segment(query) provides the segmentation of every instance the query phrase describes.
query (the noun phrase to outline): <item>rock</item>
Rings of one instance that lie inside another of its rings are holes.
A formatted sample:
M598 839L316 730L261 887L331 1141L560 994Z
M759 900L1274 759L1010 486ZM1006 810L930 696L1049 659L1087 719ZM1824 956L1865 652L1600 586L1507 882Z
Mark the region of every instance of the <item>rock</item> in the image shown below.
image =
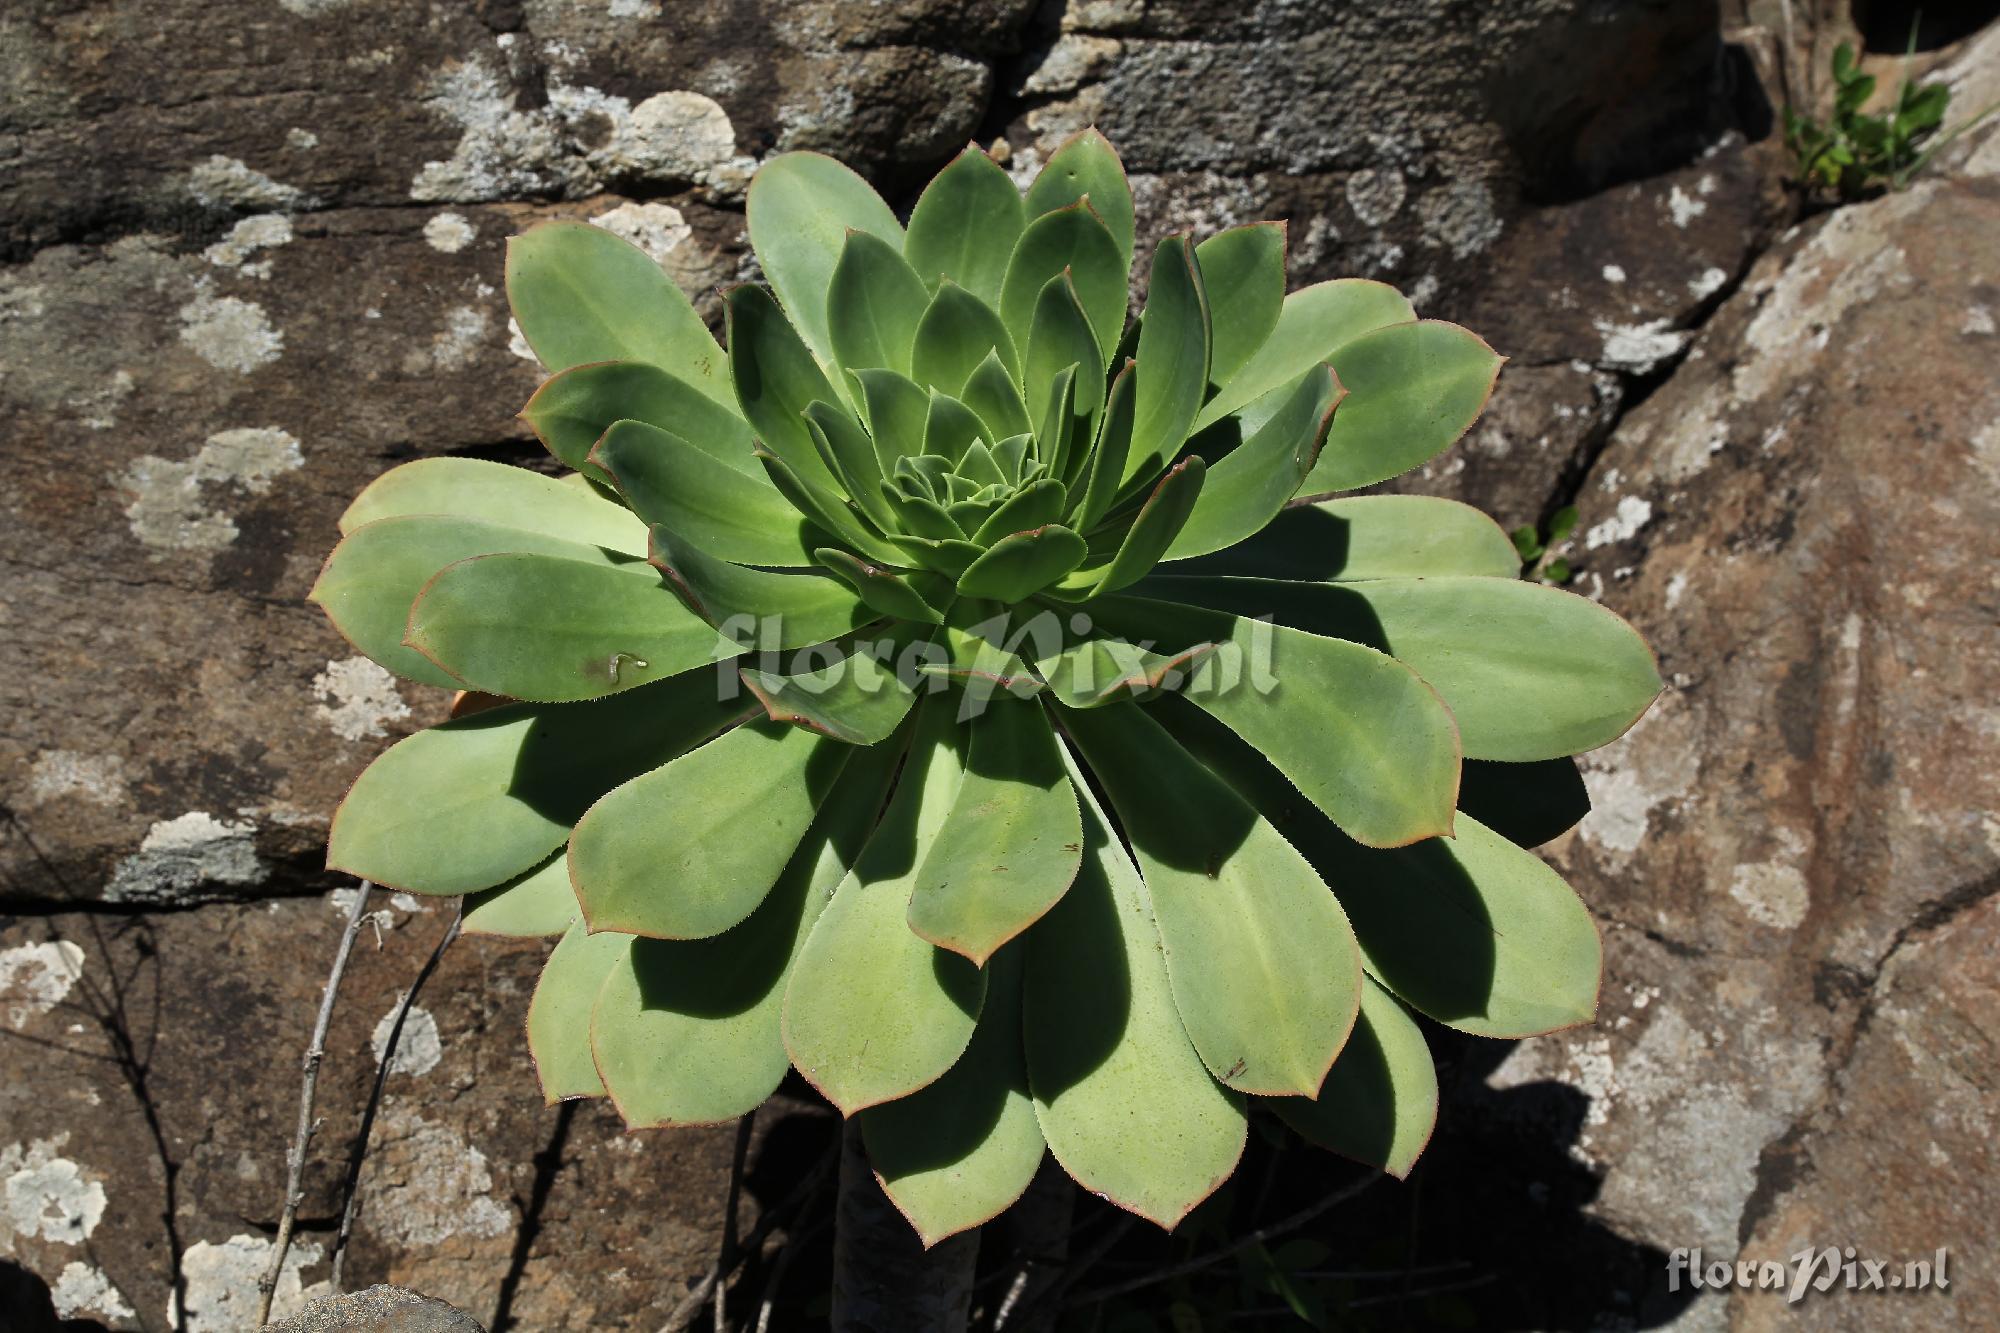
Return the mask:
M233 1333L251 1325L283 1198L304 1051L347 902L339 895L144 914L0 918L0 1326L37 1300L62 1318L95 1320L107 1329L159 1328L169 1307L185 1312L187 1333ZM521 1029L545 944L468 935L454 944L414 1004L371 1136L346 1284L396 1283L447 1301L490 1325L542 1330L652 1327L712 1258L729 1169L731 1126L632 1135L601 1101L544 1108ZM342 987L321 1072L299 1226L276 1291L276 1317L289 1320L324 1292L342 1181L378 1063L383 1025L450 919L450 904L378 893ZM832 1119L786 1094L760 1111L744 1207L750 1213L775 1201L834 1139Z
M268 1333L485 1333L479 1322L457 1308L403 1288L379 1285L358 1292L314 1299L296 1316L265 1326Z
M1607 926L1607 989L1596 1027L1520 1045L1492 1080L1497 1087L1560 1079L1591 1098L1577 1153L1602 1176L1593 1214L1660 1249L1701 1246L1709 1260L1790 1255L1807 1244L1849 1246L1876 1260L1986 1252L2000 1208L1984 1128L1996 1109L1988 990L2000 856L2000 753L1989 706L2000 643L1991 591L2000 542L2000 391L1995 391L1994 274L2000 271L2000 136L1986 128L1907 191L1820 217L1764 256L1695 340L1679 370L1619 424L1582 489L1578 588L1631 617L1646 633L1673 688L1626 738L1584 761L1595 808L1557 857ZM1702 1299L1690 1327L1850 1327L1856 1296L1826 1295L1793 1309L1764 1291ZM1868 1298L1869 1327L1938 1327L1934 1294ZM1965 57L1965 94L2000 79L2000 30Z

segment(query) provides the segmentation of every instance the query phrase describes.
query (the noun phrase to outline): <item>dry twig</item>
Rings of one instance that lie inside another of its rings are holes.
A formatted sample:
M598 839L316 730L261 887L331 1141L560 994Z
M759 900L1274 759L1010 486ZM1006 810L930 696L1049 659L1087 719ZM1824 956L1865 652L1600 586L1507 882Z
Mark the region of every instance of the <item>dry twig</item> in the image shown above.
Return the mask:
M364 879L359 885L335 953L303 1064L303 1082L295 1137L287 1159L286 1193L270 1260L259 1282L258 1326L269 1322L275 1292L302 1201L302 1176L307 1149L320 1124L313 1114L318 1076L337 993L366 912L367 901L373 886Z

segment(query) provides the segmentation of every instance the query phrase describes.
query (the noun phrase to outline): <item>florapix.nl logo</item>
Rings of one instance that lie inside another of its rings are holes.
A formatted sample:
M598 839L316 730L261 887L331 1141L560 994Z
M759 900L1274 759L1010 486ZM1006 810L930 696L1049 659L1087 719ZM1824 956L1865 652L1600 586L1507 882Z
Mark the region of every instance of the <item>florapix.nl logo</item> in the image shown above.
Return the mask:
M1939 1248L1928 1257L1903 1260L1873 1259L1859 1256L1854 1246L1805 1248L1784 1259L1706 1261L1700 1248L1676 1248L1668 1258L1668 1291L1679 1291L1684 1279L1695 1289L1709 1288L1783 1291L1788 1304L1797 1304L1809 1294L1834 1291L1944 1290L1949 1287L1947 1249Z

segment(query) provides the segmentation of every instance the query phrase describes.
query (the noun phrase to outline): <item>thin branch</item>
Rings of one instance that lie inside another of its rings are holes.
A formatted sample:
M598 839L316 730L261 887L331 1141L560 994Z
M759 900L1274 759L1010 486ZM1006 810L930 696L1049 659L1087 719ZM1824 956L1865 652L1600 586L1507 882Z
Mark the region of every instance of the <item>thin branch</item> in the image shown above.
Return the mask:
M1064 1298L1072 1286L1091 1268L1108 1255L1137 1222L1134 1214L1126 1213L1121 1215L1089 1249L1072 1264L1059 1280L1052 1284L1019 1311L1018 1316L1022 1324L1030 1324L1053 1309L1066 1308Z
M373 883L361 880L337 946L303 1062L303 1082L295 1137L287 1159L287 1184L282 1211L270 1260L259 1284L258 1326L269 1323L274 1296L303 1197L302 1175L308 1147L320 1124L313 1116L318 1072L323 1058L336 997L364 917Z
M1066 1303L1071 1306L1090 1305L1208 1267L1262 1242L1297 1229L1333 1207L1358 1195L1383 1176L1379 1170L1340 1188L1290 1216L1245 1235L1232 1243L1191 1259L1130 1280L1089 1291Z
M779 1292L792 1264L808 1244L832 1228L833 1222L829 1216L799 1234L788 1237L774 1260L761 1300L755 1333L768 1333Z
M812 1171L777 1205L761 1214L731 1260L726 1271L720 1264L701 1279L670 1314L659 1333L681 1333L690 1326L708 1300L717 1283L729 1277L746 1256L759 1250L764 1239L779 1222L807 1199L827 1177L839 1158L839 1147L837 1142Z
M336 1294L342 1291L342 1274L346 1252L357 1210L359 1179L374 1121L378 1112L408 1014L417 996L453 941L459 936L463 920L463 905L439 940L396 1009L352 1154L345 1183L342 1214L331 1257L329 1290Z
M728 1287L728 1273L733 1270L737 1243L737 1216L748 1146L755 1116L753 1111L744 1114L738 1120L724 1211L722 1235L717 1264L718 1273L723 1274L713 1287L713 1333L729 1333L726 1308Z

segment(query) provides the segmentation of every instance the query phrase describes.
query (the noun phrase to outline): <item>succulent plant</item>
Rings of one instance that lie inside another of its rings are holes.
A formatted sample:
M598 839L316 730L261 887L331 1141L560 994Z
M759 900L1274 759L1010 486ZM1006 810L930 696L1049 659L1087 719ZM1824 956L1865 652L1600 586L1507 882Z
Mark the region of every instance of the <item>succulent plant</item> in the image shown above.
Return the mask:
M1584 808L1573 756L1619 736L1660 689L1651 653L1626 623L1579 595L1523 581L1509 536L1470 507L1423 497L1312 498L1380 483L1447 449L1482 410L1502 359L1468 331L1423 319L1389 286L1344 279L1285 293L1285 228L1272 222L1162 240L1147 260L1143 310L1129 319L1134 203L1113 147L1092 130L1064 144L1024 192L987 154L969 148L925 189L905 225L862 179L827 157L789 152L766 161L748 192L748 233L767 281L724 292L725 347L648 256L595 226L546 222L511 242L506 287L523 334L552 373L523 411L565 475L443 457L395 467L356 498L313 596L364 654L411 681L462 690L483 706L398 742L363 772L332 822L330 864L409 893L465 896L468 931L559 936L530 1003L527 1037L548 1099L607 1096L632 1127L718 1123L756 1108L793 1068L861 1127L876 1175L926 1243L980 1224L1020 1195L1046 1149L1084 1187L1169 1228L1232 1174L1257 1105L1313 1141L1401 1175L1430 1135L1437 1083L1414 1011L1466 1032L1516 1038L1589 1020L1600 976L1600 939L1577 895L1531 851Z

